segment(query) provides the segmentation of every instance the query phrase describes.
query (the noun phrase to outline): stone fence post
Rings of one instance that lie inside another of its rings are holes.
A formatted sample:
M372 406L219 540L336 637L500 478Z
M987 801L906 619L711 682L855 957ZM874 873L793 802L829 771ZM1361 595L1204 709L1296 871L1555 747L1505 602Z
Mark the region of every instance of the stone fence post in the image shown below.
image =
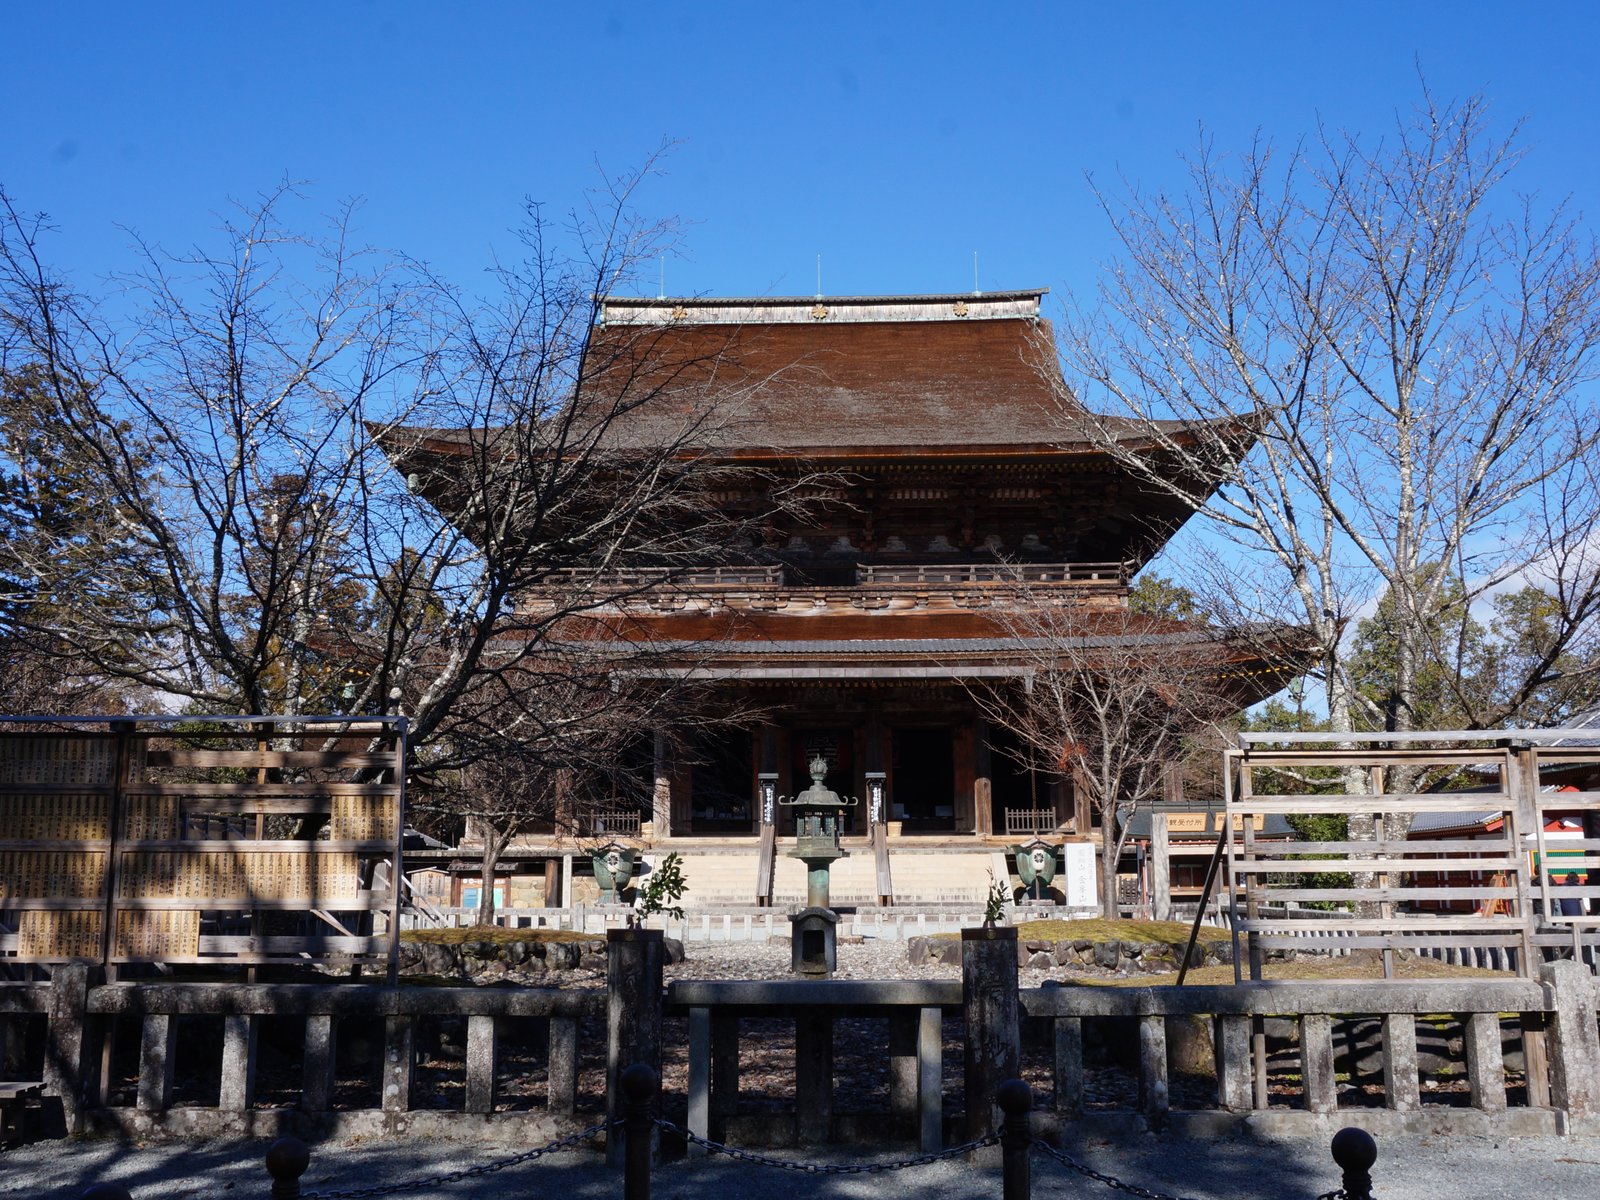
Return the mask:
M1550 1004L1549 1049L1552 1107L1565 1112L1570 1129L1600 1129L1600 1034L1596 1024L1597 990L1595 979L1582 963L1567 960L1548 963L1541 966L1540 977L1547 990Z
M83 1133L85 1109L92 1099L89 1094L92 1077L88 1064L94 1052L89 1035L88 994L91 982L91 967L84 963L65 963L52 968L44 1065L44 1081L48 1092L60 1098L65 1125L69 1134Z
M962 929L962 967L965 1028L964 1073L965 1101L965 1139L970 1141L990 1134L997 1128L996 1107L1000 1083L1020 1077L1020 1049L1017 930L1012 926Z
M661 1068L661 1039L663 1000L664 932L659 930L628 928L607 931L607 1034L606 1120L614 1122L623 1115L621 1077L624 1069L637 1063L650 1067L658 1079ZM607 1156L609 1165L620 1167L623 1161L623 1139L607 1132ZM653 1101L652 1117L659 1114L659 1094Z

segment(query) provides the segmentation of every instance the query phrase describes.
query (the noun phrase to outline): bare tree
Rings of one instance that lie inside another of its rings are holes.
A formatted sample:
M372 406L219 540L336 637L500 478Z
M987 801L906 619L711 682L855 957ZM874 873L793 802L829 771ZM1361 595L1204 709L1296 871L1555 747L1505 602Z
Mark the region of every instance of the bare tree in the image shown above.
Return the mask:
M1164 772L1187 756L1190 742L1239 709L1236 682L1230 683L1226 662L1240 655L1221 633L1200 623L1180 623L1122 609L1095 609L1025 595L1015 607L995 613L1028 667L1025 686L985 686L972 691L987 719L1015 733L1031 766L1071 777L1074 787L1085 790L1100 829L1101 913L1111 919L1117 915L1117 865L1135 812L1161 791Z
M39 394L131 553L107 565L104 595L147 598L137 622L90 595L79 606L23 605L18 617L68 662L143 686L195 709L279 714L403 712L411 718L418 771L461 772L485 746L502 755L522 740L551 762L588 757L593 741L582 708L562 712L576 671L592 696L624 671L628 657L663 654L628 616L629 606L675 575L725 554L753 506L729 516L717 500L731 476L700 453L715 428L736 417L738 394L719 381L716 345L687 354L661 329L607 330L600 305L670 241L672 229L633 216L634 174L607 184L562 227L529 207L518 260L495 269L484 296L458 289L415 263L359 246L347 208L317 237L293 232L286 216L302 199L286 186L225 222L219 248L174 257L148 246L113 306L76 293L46 263L48 224L4 200L0 217L0 369L35 373ZM60 561L48 537L30 544L29 570L47 579Z
M1407 636L1397 648L1393 701L1384 712L1364 707L1349 679L1347 630L1360 611L1385 591L1404 614L1407 630L1437 629L1447 579L1462 580L1468 603L1512 579L1535 579L1562 598L1558 647L1583 638L1596 619L1594 496L1575 486L1600 433L1600 415L1583 389L1593 380L1600 326L1600 256L1574 217L1507 194L1521 153L1516 132L1493 136L1481 99L1442 105L1430 97L1383 142L1328 132L1282 156L1264 143L1229 161L1205 146L1191 164L1189 194L1100 198L1124 247L1125 262L1106 278L1097 312L1074 314L1062 348L1077 393L1067 406L1074 433L1097 440L1145 481L1202 512L1226 543L1198 555L1197 587L1227 611L1305 626L1314 636L1333 729L1409 728L1418 662L1446 651ZM1484 719L1514 720L1514 701ZM1114 417L1086 415L1077 398Z

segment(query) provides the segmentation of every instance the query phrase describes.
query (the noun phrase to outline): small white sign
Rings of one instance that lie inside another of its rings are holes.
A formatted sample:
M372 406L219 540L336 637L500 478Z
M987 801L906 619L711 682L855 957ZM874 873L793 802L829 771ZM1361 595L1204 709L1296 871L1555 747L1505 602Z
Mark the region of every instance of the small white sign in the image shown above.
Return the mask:
M1063 847L1064 865L1064 879L1062 885L1066 906L1070 908L1098 908L1098 896L1095 865L1095 850L1093 844L1085 842L1066 842Z

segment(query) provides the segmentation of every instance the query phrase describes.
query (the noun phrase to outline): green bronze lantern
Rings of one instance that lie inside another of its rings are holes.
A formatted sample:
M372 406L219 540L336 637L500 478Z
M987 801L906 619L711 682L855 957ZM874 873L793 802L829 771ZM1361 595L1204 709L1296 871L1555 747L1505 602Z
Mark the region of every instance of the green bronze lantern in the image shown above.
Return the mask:
M797 975L827 978L836 968L836 928L839 917L830 909L829 880L831 863L847 854L839 845L844 811L858 804L854 797L841 797L822 783L829 764L820 754L809 760L810 786L792 799L779 799L779 803L795 810L797 845L788 855L804 862L807 868L807 907L792 916L792 968Z

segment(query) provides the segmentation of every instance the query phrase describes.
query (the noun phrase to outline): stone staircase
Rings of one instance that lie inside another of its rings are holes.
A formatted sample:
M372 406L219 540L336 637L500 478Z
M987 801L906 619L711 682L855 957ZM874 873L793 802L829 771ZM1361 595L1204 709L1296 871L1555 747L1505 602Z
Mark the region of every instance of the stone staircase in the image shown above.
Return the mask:
M890 863L896 904L982 905L987 894L994 854L984 846L954 849L906 848L891 842ZM680 857L688 891L684 899L685 908L747 907L755 902L757 855L754 844L746 848L672 846ZM847 846L850 855L835 862L831 867L830 898L835 905L874 906L877 902L877 884L872 847L864 844ZM783 853L786 848L781 842L775 863L773 907L790 908L803 905L806 897L805 865ZM659 846L651 855L656 859L667 851Z

